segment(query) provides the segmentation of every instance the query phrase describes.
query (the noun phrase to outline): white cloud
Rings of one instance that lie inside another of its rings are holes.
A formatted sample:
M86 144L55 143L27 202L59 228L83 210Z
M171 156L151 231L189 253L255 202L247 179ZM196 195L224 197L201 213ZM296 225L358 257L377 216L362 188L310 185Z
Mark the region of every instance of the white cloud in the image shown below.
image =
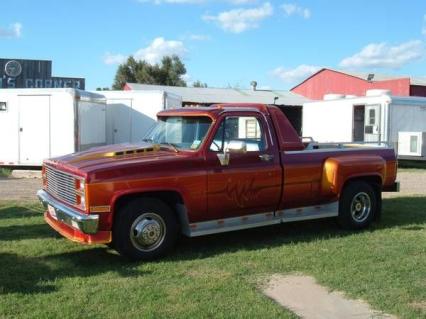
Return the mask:
M210 36L201 34L191 34L187 37L189 40L196 41L205 41L210 40Z
M304 79L310 76L320 70L321 68L320 66L308 65L302 64L292 69L288 69L281 67L276 68L272 72L272 74L278 77L282 80L287 83L294 83L299 82Z
M206 15L202 17L206 21L211 21L215 22L223 29L230 32L235 33L240 33L247 30L259 27L259 23L266 18L273 14L273 9L272 5L268 1L262 5L256 8L248 9L240 9L242 8L221 12L216 16Z
M0 26L0 38L17 38L21 37L22 33L22 24L17 22L17 23L12 24L7 28L1 28Z
M164 56L176 55L182 58L187 54L187 50L184 45L183 42L175 40L166 40L162 37L156 37L147 47L139 49L133 55L136 60L144 60L151 64L159 63ZM120 54L114 54L107 52L104 56L104 63L109 64L119 64L124 62L129 56L118 53Z
M423 17L423 21L422 32L423 35L426 35L426 13Z
M191 75L187 74L183 74L182 76L181 74L181 79L185 81L186 82L190 82L192 78Z
M392 46L384 42L382 43L372 43L367 45L359 52L342 60L339 65L344 68L390 68L394 69L399 68L409 63L420 59L425 56L425 50L423 42L419 40L413 40Z
M289 3L284 3L281 7L284 11L287 16L298 15L304 18L304 19L308 19L311 17L311 13L310 9L306 8L304 8L295 4Z
M148 47L140 49L133 55L137 59L144 60L150 63L158 63L165 56L172 55L176 55L182 58L186 55L187 51L183 43L184 42L173 40L166 40L162 37L156 37Z
M120 54L115 54L108 52L104 55L103 59L104 63L108 65L115 64L120 64L124 63L127 59L128 57L124 55Z

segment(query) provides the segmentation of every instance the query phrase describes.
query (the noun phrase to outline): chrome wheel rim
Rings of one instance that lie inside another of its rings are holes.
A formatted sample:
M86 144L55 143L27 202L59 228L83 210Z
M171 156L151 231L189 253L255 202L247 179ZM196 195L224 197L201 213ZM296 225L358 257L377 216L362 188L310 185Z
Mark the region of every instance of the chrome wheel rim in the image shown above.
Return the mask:
M351 214L354 221L359 222L363 222L369 217L371 210L371 201L370 197L367 193L363 192L360 192L355 195L352 200L351 205Z
M144 213L135 220L131 226L130 231L130 237L131 241L135 248L141 251L147 252L152 251L159 247L163 242L165 238L166 232L166 228L165 223L162 217L154 213Z

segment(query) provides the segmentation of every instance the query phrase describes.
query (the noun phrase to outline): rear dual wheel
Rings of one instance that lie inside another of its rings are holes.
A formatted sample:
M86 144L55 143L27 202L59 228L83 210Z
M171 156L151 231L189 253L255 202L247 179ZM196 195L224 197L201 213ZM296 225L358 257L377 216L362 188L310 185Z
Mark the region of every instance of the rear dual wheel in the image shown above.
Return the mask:
M113 231L113 239L114 247L120 254L125 256L132 260L152 260L163 256L174 247L178 234L178 224L174 213L169 206L160 200L146 197L134 199L125 204L117 213L114 224Z
M346 229L362 229L368 227L375 218L378 213L379 203L380 198L378 198L374 189L369 183L362 181L353 181L344 187L339 204L339 209L338 222L340 226Z

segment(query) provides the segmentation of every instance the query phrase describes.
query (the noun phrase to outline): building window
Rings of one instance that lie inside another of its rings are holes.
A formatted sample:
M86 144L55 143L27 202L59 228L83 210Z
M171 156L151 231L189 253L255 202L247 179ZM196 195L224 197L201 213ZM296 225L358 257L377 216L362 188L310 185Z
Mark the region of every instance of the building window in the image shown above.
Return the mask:
M0 112L3 111L7 111L7 102L0 102Z
M371 125L375 125L376 121L375 116L375 109L370 109L369 112L369 124Z
M264 138L259 120L255 117L231 116L233 117L227 117L221 124L210 147L210 151L221 152L227 149L229 145L242 145L243 152L255 152L264 151L266 147L265 145Z
M418 151L418 136L416 135L411 135L410 138L410 153L417 153Z

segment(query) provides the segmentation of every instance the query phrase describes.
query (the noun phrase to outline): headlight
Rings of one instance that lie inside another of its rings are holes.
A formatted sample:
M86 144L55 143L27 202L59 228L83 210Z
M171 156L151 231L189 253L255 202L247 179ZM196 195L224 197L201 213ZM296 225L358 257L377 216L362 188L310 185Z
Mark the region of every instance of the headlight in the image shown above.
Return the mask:
M86 180L77 178L75 181L76 197L76 201L78 206L83 210L87 209L86 208L86 202L85 185L85 181Z
M43 164L42 169L42 184L44 189L48 188L47 187L47 175L46 168Z

